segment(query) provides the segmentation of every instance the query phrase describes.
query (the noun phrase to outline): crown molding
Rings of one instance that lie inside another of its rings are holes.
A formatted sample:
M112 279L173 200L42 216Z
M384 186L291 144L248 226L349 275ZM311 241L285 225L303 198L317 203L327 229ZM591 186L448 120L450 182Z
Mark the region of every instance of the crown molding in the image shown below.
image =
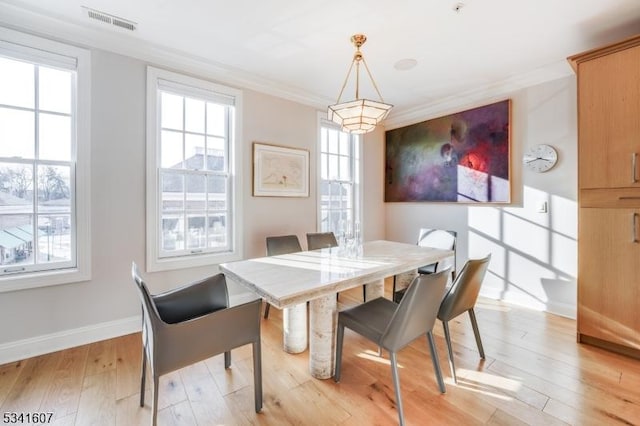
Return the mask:
M516 91L566 77L574 74L566 60L562 60L501 81L495 82L489 85L480 87L429 103L391 113L383 123L386 130L390 130L467 109L478 105L487 104L510 97Z
M58 16L47 14L40 10L32 10L5 3L0 3L0 26L88 49L99 49L145 61L149 64L189 73L241 89L247 89L267 94L317 108L324 108L331 103L331 99L310 93L298 87L275 82L249 72L201 57L134 38L119 31L106 31L94 24L83 25L66 20Z

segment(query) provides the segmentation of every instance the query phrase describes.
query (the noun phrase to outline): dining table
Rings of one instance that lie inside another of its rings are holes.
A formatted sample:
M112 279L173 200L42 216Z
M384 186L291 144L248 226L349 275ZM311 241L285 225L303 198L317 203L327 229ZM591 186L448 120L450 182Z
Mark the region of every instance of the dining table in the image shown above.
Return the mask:
M377 240L346 248L336 247L223 263L218 266L226 277L246 287L274 306L283 310L283 347L286 352L297 353L305 351L308 343L309 353L309 371L312 376L319 379L326 379L332 377L335 364L335 347L337 308L337 293L366 284L366 294L368 300L384 296L384 279L396 275L402 276L409 281L416 273L418 267L453 258L454 251L425 247L393 241ZM307 302L309 302L309 331L307 335Z

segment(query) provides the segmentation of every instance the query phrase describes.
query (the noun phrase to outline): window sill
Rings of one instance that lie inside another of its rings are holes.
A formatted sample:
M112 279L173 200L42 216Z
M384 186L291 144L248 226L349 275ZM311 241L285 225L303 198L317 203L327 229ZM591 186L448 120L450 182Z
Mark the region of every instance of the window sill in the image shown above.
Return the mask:
M243 259L240 252L227 252L225 253L216 253L196 255L172 258L156 259L147 259L147 272L158 272L195 267L216 265L221 263L235 261Z
M0 293L50 286L67 284L91 280L90 271L86 271L76 268L70 268L68 269L27 273L18 275L10 275L0 278Z

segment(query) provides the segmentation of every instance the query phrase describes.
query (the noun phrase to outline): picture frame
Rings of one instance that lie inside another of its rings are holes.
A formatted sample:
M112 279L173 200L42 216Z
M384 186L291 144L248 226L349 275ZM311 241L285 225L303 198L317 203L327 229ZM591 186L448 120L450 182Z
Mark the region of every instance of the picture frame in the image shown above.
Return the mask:
M293 148L277 145L253 142L253 196L260 197L309 197L309 151L302 149Z
M481 203L503 204L511 202L511 99L490 104L391 130L385 131L385 202L440 202L476 204Z

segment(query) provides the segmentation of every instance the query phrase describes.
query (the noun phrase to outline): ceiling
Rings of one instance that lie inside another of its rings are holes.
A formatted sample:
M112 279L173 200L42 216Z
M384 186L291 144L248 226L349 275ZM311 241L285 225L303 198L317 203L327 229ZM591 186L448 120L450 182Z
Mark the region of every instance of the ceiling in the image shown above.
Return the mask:
M0 0L0 23L6 26L137 57L154 63L198 73L217 81L264 92L321 108L336 101L354 52L349 39L352 34L363 33L369 38L361 50L384 99L395 106L388 119L391 124L409 121L453 108L506 96L515 90L571 74L566 57L640 32L640 0L403 0L394 2L386 0L181 0ZM135 22L136 30L132 32L88 18L83 6ZM361 75L361 97L378 99L365 75ZM395 64L406 59L417 60L417 66L407 70L396 69ZM355 97L351 84L346 90L342 101Z

